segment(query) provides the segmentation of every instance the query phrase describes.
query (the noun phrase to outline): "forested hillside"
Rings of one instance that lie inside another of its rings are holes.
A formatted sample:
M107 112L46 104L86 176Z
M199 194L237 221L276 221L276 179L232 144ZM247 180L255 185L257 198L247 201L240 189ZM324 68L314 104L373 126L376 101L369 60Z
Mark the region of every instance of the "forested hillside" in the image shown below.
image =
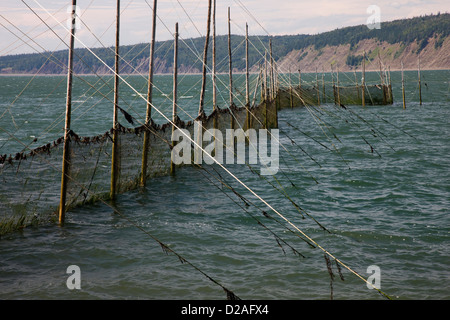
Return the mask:
M424 16L381 23L381 29L370 29L365 25L342 28L315 35L289 35L272 37L274 59L278 62L281 71L296 70L300 68L306 71L312 71L316 68L322 69L335 65L344 70L359 68L365 51L370 62L378 56L388 65L397 69L403 61L406 68L417 66L417 58L420 53L422 68L450 69L450 13ZM57 74L64 73L67 62L67 49L63 51L4 56L0 57L0 73L26 73ZM182 39L179 45L179 72L184 73L200 72L201 68L204 38ZM123 58L120 64L123 73L146 73L148 68L149 44L144 43L131 46L124 46L119 49ZM75 49L75 72L80 74L109 73L108 69L86 49ZM170 73L172 69L173 54L172 41L156 42L156 73ZM255 71L269 43L269 36L252 36L249 54L250 64ZM244 37L240 35L233 35L231 40L233 49L233 67L237 72L245 69L245 48ZM216 37L218 72L225 72L228 68L228 40L226 35ZM114 65L114 48L96 48L92 50L110 66Z

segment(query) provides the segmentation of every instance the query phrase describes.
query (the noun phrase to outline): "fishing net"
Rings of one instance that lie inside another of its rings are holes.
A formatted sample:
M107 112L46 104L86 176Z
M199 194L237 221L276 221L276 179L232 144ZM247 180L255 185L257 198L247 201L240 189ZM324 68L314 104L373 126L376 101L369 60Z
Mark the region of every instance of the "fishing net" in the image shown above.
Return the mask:
M364 97L366 105L385 105L393 103L392 90L390 85L366 85L365 88L365 97ZM361 86L345 86L347 87L339 86L340 87L334 86L334 96L335 102L345 105L362 105L362 90Z
M0 179L1 183L0 202L0 235L33 224L55 219L59 204L61 192L61 177L64 143L64 138L60 138L53 142L27 152L0 156ZM111 163L114 131L111 130L100 135L92 137L80 137L71 130L69 134L69 168L66 198L66 208L71 208L101 199L105 200L110 198L111 180ZM119 124L117 131L117 171L116 189L118 194L137 188L140 182L145 131L149 138L147 153L147 178L170 174L172 142L172 124L168 123L161 125L153 123L147 127L127 128ZM256 129L277 127L277 105L273 100L249 108L232 106L226 109L217 108L210 116L201 115L192 121L184 122L177 118L176 125L181 129L186 129L193 138L195 134L195 122L201 123L203 130L215 128L223 132L230 128L247 130L250 122L250 128Z
M278 98L279 109L283 109L309 105L316 105L320 104L320 92L317 87L303 86L295 86L297 87L283 88L278 89Z

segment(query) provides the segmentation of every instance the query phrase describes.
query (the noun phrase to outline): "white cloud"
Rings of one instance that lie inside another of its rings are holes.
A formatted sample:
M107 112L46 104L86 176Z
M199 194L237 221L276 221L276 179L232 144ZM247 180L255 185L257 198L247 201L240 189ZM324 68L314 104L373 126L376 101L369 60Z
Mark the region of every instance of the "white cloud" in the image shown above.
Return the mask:
M381 22L439 12L450 12L450 2L446 0L423 1L419 0L370 1L344 0L337 1L323 0L308 1L298 0L217 0L217 34L227 34L227 7L231 7L232 33L244 34L245 22L249 22L249 33L261 35L267 32L274 35L307 33L312 34L328 31L341 27L364 24L369 16L366 11L368 6L374 4L381 8ZM60 40L20 1L4 1L0 7L0 23L5 27L0 26L0 55L9 54L14 46L19 47L13 53L33 51L24 44L18 45L19 40L4 27L15 30L11 23L31 37L40 36L35 40L50 50L57 47L61 48ZM173 32L175 22L179 22L181 38L197 37L206 33L207 0L158 0L158 10L157 40L170 39ZM102 40L105 45L110 46L114 44L115 0L78 0L78 5L83 13L82 19L89 28L83 26L76 35L89 46L99 45L91 31ZM153 0L121 0L121 7L123 12L121 18L121 44L131 44L150 41L151 20ZM25 0L25 2L53 27L62 38L68 33L61 27L40 8L39 4L43 6L61 22L67 20L66 5L62 5L61 1L45 0Z

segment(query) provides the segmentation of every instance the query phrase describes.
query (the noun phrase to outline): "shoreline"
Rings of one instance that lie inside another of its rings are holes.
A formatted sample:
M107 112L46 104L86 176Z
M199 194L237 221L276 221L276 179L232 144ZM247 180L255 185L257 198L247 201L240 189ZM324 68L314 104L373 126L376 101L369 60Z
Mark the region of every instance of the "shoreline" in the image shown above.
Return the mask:
M55 74L44 74L22 73L0 73L0 77L5 77L9 76L13 77L24 76L38 76L42 77L49 76L66 76L68 75L63 73ZM444 67L442 68L421 68L421 71L450 71L450 67ZM100 74L93 74L75 74L78 76L112 76L112 73ZM120 76L141 76L145 74L133 73L124 73ZM362 72L360 69L354 69L356 70L340 71L340 73L345 73ZM155 76L173 76L173 73L156 73ZM201 73L179 73L179 75L201 75ZM403 71L417 71L417 68L404 68ZM316 71L307 71L302 70L302 74L307 74L316 73ZM391 69L390 72L401 72L401 69ZM367 70L364 72L380 72L376 69L371 70ZM257 75L260 72L249 72L249 74ZM245 74L245 72L235 72L232 74ZM219 73L216 75L228 75L228 73ZM332 72L330 71L326 71L325 74ZM291 72L291 74L295 74L298 72ZM279 72L282 74L289 74L287 73ZM212 73L208 73L209 75Z

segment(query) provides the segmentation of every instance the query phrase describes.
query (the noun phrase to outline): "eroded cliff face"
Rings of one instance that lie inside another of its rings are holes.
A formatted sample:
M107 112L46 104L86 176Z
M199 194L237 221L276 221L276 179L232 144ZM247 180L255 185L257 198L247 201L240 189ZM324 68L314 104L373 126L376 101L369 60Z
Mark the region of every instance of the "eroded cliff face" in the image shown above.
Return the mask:
M295 49L277 60L278 73L295 72L299 69L303 72L307 72L339 70L344 72L363 69L361 63L364 52L367 58L366 71L380 71L380 60L383 68L394 70L400 70L402 61L404 70L417 70L420 55L420 66L422 70L439 69L450 69L450 36L443 38L437 35L422 41L415 41L408 44L400 43L390 43L373 39L365 39L352 46L348 44L335 46L326 46L320 49L315 49L313 45L297 50ZM23 61L27 61L27 56L19 57L11 66L7 64L0 68L0 74L63 74L67 72L66 67L67 57L65 53L58 59L43 59L43 64L32 63L32 67L22 67ZM120 62L120 74L139 74L144 75L148 74L149 57L143 57ZM82 60L83 56L75 61L74 70L75 74L112 74L112 70L101 63L87 63ZM172 60L155 57L154 72L158 74L169 74L173 73ZM202 72L199 67L188 64L179 64L178 72L182 74L190 73L194 74ZM250 68L251 72L259 72L259 65L255 65ZM108 64L111 68L114 61L106 58ZM245 72L234 67L233 72Z
M428 43L421 51L417 41L407 45L400 43L390 44L386 42L382 42L372 39L362 40L352 48L348 45L332 46L327 46L319 50L315 50L313 46L300 50L294 50L278 61L279 72L296 72L299 68L303 72L312 72L324 70L327 72L333 68L333 70L347 71L358 70L362 68L360 60L364 52L369 60L366 64L366 71L376 70L380 69L379 60L381 60L383 68L391 68L391 70L400 70L402 61L405 70L411 69L417 70L420 55L420 66L422 70L433 69L450 69L450 37L445 38L440 45L436 45L437 37L428 38ZM349 65L348 56L353 56L357 62Z

